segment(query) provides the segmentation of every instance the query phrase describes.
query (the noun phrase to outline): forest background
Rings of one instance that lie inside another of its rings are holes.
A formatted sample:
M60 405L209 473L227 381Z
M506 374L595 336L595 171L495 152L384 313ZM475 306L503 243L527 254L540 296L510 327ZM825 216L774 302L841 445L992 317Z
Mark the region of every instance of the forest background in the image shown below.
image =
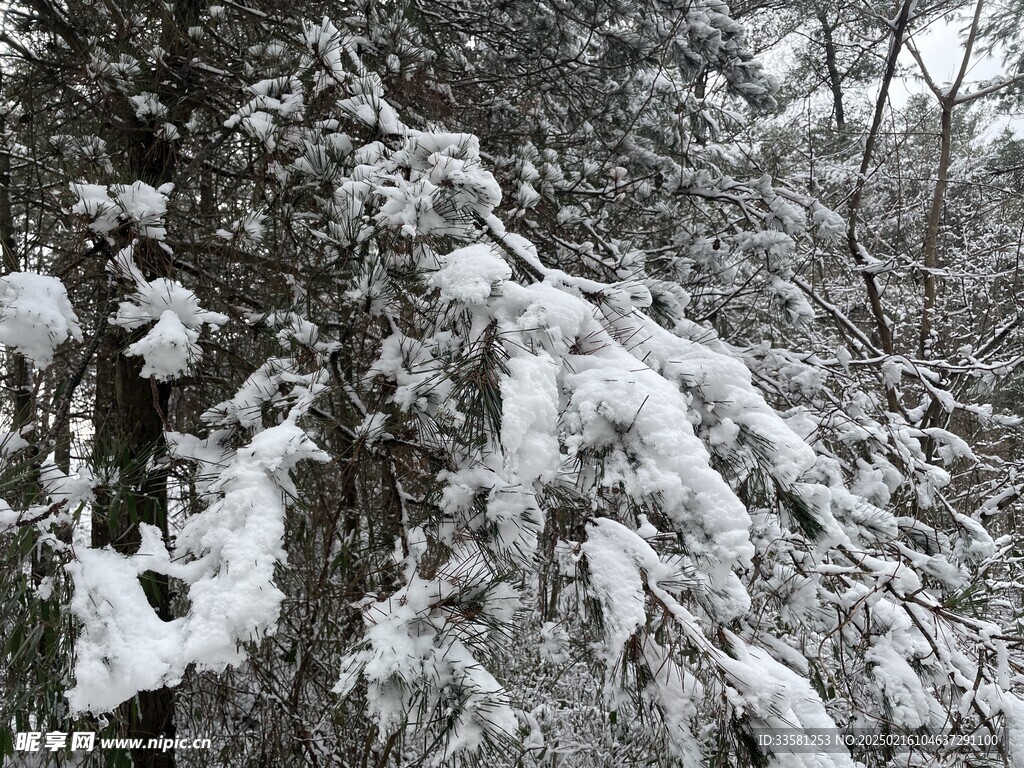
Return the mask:
M1024 143L1014 131L1024 86L1023 3L938 1L486 0L316 2L27 0L3 5L0 35L0 342L5 346L0 421L0 747L4 765L187 766L519 766L1024 765L1021 406ZM76 731L128 737L212 738L210 750L19 750L18 733ZM786 753L758 738L785 728L917 737L924 746ZM967 748L952 739L991 737L996 746Z

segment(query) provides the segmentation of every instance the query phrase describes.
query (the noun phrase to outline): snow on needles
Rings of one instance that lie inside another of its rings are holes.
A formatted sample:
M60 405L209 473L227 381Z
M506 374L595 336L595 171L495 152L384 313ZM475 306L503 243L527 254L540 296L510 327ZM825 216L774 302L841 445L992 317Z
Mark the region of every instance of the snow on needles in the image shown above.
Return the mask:
M107 236L122 225L128 225L138 237L161 241L165 239L166 233L163 221L167 205L167 196L173 189L173 185L165 184L156 189L140 180L128 185L115 185L107 186L83 183L74 183L69 186L78 199L71 209L72 213L82 216L88 220L88 227L97 234Z
M444 266L433 277L433 283L440 288L442 297L449 301L458 301L468 305L484 303L489 296L511 277L511 270L506 262L487 245L475 244L454 251L443 258Z
M31 272L14 272L0 278L0 342L31 360L37 369L45 369L52 363L55 350L68 339L82 341L82 332L64 286L58 278Z
M183 618L165 622L158 617L149 603L139 579L140 574L149 571L161 572L159 559L167 559L159 529L144 524L140 527L142 542L137 555L127 558L111 549L81 548L76 553L76 559L65 567L76 585L70 609L83 624L76 648L75 685L66 695L73 711L109 711L141 690L149 690L177 682L186 667L179 661L180 636Z
M135 283L136 290L127 301L121 302L112 323L128 329L136 329L154 323L144 337L127 348L128 355L143 356L144 365L141 373L143 377L153 376L159 380L169 380L184 374L203 354L198 342L201 328L204 324L217 328L227 322L227 316L202 309L195 294L176 281L164 277L146 282L130 259L130 254L121 253L120 267Z
M206 411L207 439L169 432L170 454L202 465L205 510L188 518L171 552L155 528L141 526L142 544L134 556L84 547L68 569L76 585L72 609L83 626L70 701L74 711L111 709L140 690L175 683L191 663L215 671L243 660L239 644L273 631L284 596L274 583L274 569L284 562L285 498L295 492L289 473L301 459L326 460L296 421L318 395L337 386L355 421L335 425L371 461L386 467L393 513L380 565L389 577L355 598L363 630L343 652L335 694L358 696L382 738L426 728L439 760L520 732L510 696L485 665L516 611L537 597L539 541L554 577L575 586L552 594L540 632L547 660L575 661L577 650L604 667L604 696L616 706L632 696L657 711L674 758L699 765L707 741L728 738L705 715L767 727L834 728L839 714L821 701L830 659L858 646L851 686L866 680L877 701L855 694L902 728L935 726L936 691L950 669L979 702L1020 721L1024 706L977 673L952 629L936 630L945 608L932 575L957 588L960 566L932 554L939 532L885 510L902 477L874 445L851 471L813 441L822 424L793 410L783 419L753 382L754 357L682 315L691 299L681 286L643 274L645 255L626 242L585 243L592 258L603 249L622 263L608 284L545 266L560 255L530 213L558 201L557 151L517 160L508 216L534 232L546 251L507 229L496 213L503 191L484 163L473 135L412 130L385 97L385 82L359 63L360 41L326 21L301 27L301 72L257 81L225 127L263 150L275 179L317 192L296 196L295 220L355 273L334 295L373 318L375 361L350 380L324 363L347 341L328 338L340 324L282 309L251 316L253 331L267 326L294 357L267 358L230 398ZM143 375L165 381L180 376L201 356L200 332L227 322L178 281L142 274L132 257L136 246L167 250L163 218L171 189L138 183L114 186L74 184L75 212L96 237L124 246L113 260L128 293L111 322L136 334L126 353L143 357ZM766 227L729 238L739 254L765 253L770 263L766 286L800 326L814 317L791 264L804 210L773 192L768 177L757 182ZM0 340L15 339L40 366L49 363L55 345L79 332L69 305L36 323L27 310L67 303L59 281L24 274L5 278L0 298ZM181 580L188 589L188 611L170 622L156 617L139 583L147 570ZM898 447L930 439L943 462L976 460L968 445L945 429L905 427L896 437ZM215 234L236 249L261 241L263 213L249 212ZM976 519L960 515L963 544L978 560L996 547ZM848 754L794 756L782 765L851 766ZM812 205L810 221L827 237L844 231L838 216ZM921 455L907 456L930 473L926 502L951 476ZM413 470L396 463L398 442L429 458ZM629 170L615 166L606 192L625 196ZM558 221L587 220L588 210L559 210ZM893 387L910 372L885 362ZM317 293L289 274L296 298ZM651 85L668 94L672 80L659 74ZM806 376L806 397L815 395L814 375ZM752 88L735 68L736 88ZM583 643L567 632L592 631ZM532 724L530 743L544 743Z
M85 219L88 229L112 242L116 231L125 226L132 240L113 257L111 268L136 289L127 301L121 302L112 323L130 330L153 324L146 334L127 348L127 354L144 357L144 365L140 375L166 381L183 375L203 355L199 344L200 328L205 324L216 328L227 322L227 316L201 309L196 295L175 280L161 277L148 281L135 263L134 254L142 239L154 241L164 251L171 251L165 243L166 231L163 220L167 210L168 196L173 190L173 184L165 184L156 189L140 180L128 185L103 185L76 183L69 185L77 200L70 210Z
M285 495L294 492L288 473L301 459L326 460L325 456L291 419L258 433L247 445L236 451L210 486L211 504L206 510L189 518L177 542L172 561L157 527L141 525L142 542L136 555L128 557L107 549L80 548L67 568L76 585L71 608L83 627L77 650L74 687L66 694L73 711L107 712L140 691L177 683L189 664L218 671L243 659L239 644L274 631L283 595L273 582L275 568L286 559L283 550ZM165 623L149 604L138 577L147 571L179 578L188 584L189 611L184 616ZM186 457L196 441L172 437L172 444L182 444Z

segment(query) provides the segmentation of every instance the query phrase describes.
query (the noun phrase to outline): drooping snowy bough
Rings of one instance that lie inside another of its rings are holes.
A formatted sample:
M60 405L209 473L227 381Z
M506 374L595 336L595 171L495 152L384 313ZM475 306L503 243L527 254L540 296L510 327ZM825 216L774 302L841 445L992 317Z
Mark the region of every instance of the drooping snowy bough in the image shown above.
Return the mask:
M981 580L1003 578L1012 541L988 535L979 508L947 498L954 466L974 466L979 457L954 430L921 426L910 408L887 409L915 364L895 355L877 359L869 337L832 359L717 330L720 315L774 319L805 341L821 298L798 276L802 243L834 239L844 228L834 212L765 178L743 183L727 175L729 148L710 142L685 143L684 121L711 133L712 114L679 84L718 71L734 97L767 104L770 85L741 50L741 31L720 2L699 2L661 5L636 40L613 23L559 40L561 59L581 64L532 104L509 105L480 85L487 116L464 113L477 130L502 114L545 144L459 132L455 97L439 83L433 55L399 9L363 5L339 27L326 19L250 49L268 71L247 67L246 96L233 114L219 114L210 153L224 149L223 167L259 167L245 199L204 212L224 219L197 235L180 191L169 185L72 182L68 210L81 235L95 240L116 298L102 322L137 334L123 354L142 360L141 377L181 393L184 428L165 421L162 460L175 467L168 530L141 524L135 553L49 538L74 586L70 606L80 628L68 701L75 712L112 710L143 690L179 685L193 669L257 674L269 656L290 687L291 724L313 745L330 706L369 724L356 740L378 760L444 762L492 751L509 761L565 758L587 766L628 756L635 764L856 765L849 751L775 755L757 737L774 729L855 729L902 734L1024 733L1019 642L1011 603L983 618L964 607ZM0 278L0 341L45 368L59 344L83 336L61 282L25 271ZM139 120L163 119L158 95L132 88L97 55L93 68L133 99ZM177 590L176 616L161 619L142 586L144 574L159 574ZM48 503L79 503L79 523L91 497L63 477L47 489ZM481 68L498 66L486 34L467 47L460 27L450 33ZM327 669L334 699L311 704L301 681ZM0 526L32 518L42 534L58 519L0 504ZM203 287L188 248L228 266ZM290 535L311 529L318 560L292 557ZM165 254L173 277L144 274L136 255ZM506 25L547 39L516 3ZM1017 736L1006 743L1007 755L1024 767L1024 745ZM226 373L211 350L248 358ZM714 307L701 316L690 310L695 289ZM606 105L584 121L576 113L588 99ZM928 403L957 405L931 382ZM606 75L620 61L631 62L621 83ZM939 745L929 759L956 759ZM305 646L306 632L331 644ZM432 97L449 106L431 117Z

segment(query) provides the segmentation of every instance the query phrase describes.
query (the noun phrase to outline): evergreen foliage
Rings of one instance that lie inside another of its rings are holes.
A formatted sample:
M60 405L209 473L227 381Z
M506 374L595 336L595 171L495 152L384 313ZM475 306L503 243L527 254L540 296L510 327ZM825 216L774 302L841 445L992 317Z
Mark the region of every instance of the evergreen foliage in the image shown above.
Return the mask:
M0 757L5 765L270 766L803 766L1024 765L1018 370L1024 357L1017 297L1020 248L1019 140L986 132L986 121L1018 88L1013 3L989 15L983 3L738 3L709 0L296 3L27 0L3 9L0 133L0 326L6 394L0 402ZM964 73L975 49L1005 50L1008 74L997 82L938 85L918 47L925 29L945 17L964 20ZM214 740L210 749L23 752L15 734L35 730ZM917 749L852 745L794 754L763 738L796 729L920 738ZM888 101L894 78L914 63L932 91L901 106ZM774 78L750 50L796 52ZM966 748L950 739L995 735L995 746Z

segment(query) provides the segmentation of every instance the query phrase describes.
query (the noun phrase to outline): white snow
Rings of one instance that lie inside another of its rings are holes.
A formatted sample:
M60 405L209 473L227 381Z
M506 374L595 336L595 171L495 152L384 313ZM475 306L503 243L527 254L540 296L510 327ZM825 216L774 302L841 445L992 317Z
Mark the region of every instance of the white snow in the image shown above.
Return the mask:
M319 67L313 93L317 93L334 84L342 82L344 71L342 60L343 47L341 34L335 25L325 16L319 25L303 21L303 38L311 56Z
M617 346L594 335L594 344L605 343L591 354L573 356L568 364L574 372L563 374L563 384L571 399L562 419L568 433L563 439L570 454L586 462L584 450L600 451L604 461L599 483L610 489L620 485L629 497L662 507L681 537L685 551L699 560L714 589L721 618L739 615L749 607L749 599L736 573L749 566L754 551L749 539L750 517L723 479L710 466L706 447L694 436L686 416L686 403L678 389Z
M77 548L74 561L65 566L76 584L71 609L84 627L76 650L75 685L66 696L73 711L107 712L140 691L175 684L189 664L218 671L245 658L240 643L274 632L283 595L274 583L274 570L285 558L283 550L285 495L295 491L287 474L303 459L323 460L327 458L291 419L257 434L248 445L238 450L209 485L211 506L188 519L176 542L173 562L156 527L141 524L142 542L137 553L127 557L109 549ZM189 609L184 616L164 623L149 604L137 577L146 570L182 579L188 586ZM171 445L195 449L195 442L177 437Z
M263 237L263 222L267 216L261 212L253 211L240 218L232 221L226 229L222 228L217 230L215 234L222 239L240 244L255 244L261 242Z
M336 106L339 111L351 119L366 126L377 129L382 135L398 135L405 134L407 130L400 120L395 109L383 98L384 90L380 78L374 73L370 73L365 76L356 79L351 86L352 93L350 97L339 100Z
M136 289L127 301L121 302L112 323L128 329L141 328L156 320L144 337L127 348L127 354L144 357L144 366L140 375L168 381L186 373L203 355L199 345L200 329L205 324L216 328L227 322L227 316L202 309L195 294L176 281L165 278L144 281L136 268L130 266L126 270L135 283Z
M646 598L644 590L646 569L653 568L656 572L650 575L656 577L659 564L657 555L646 541L617 522L601 517L588 527L588 538L581 546L588 563L589 581L601 604L603 624L605 628L605 643L601 652L606 662L613 665L621 654L625 644L647 621Z
M168 113L167 107L162 104L156 94L149 92L144 92L130 98L135 107L136 116L143 121L163 119Z
M31 272L12 272L0 278L0 342L31 360L37 369L46 369L52 362L56 349L70 338L80 342L83 338L78 319L68 298L65 287L58 278Z
M294 138L287 128L305 115L305 95L303 86L299 78L283 76L261 80L247 87L254 96L223 124L228 128L241 127L243 132L261 142L268 152L279 149L279 143L287 144Z
M140 375L145 378L154 377L162 382L179 376L190 368L201 356L201 350L197 344L199 333L184 326L179 316L173 310L164 310L159 319L141 340L128 346L126 350L127 355L141 356L145 359Z
M535 480L549 481L553 479L561 460L556 430L559 402L557 384L557 366L550 356L542 351L537 356L525 355L508 359L507 364L510 373L501 380L502 413L501 444L517 475L524 482L530 483Z
M108 188L100 185L73 182L70 186L78 201L72 206L71 211L89 220L89 228L99 235L107 235L123 224L128 224L137 236L160 241L164 240L166 233L162 220L166 213L167 197L173 189L173 185L164 184L158 190L140 180L128 185L112 185Z
M288 421L258 433L248 445L237 452L211 488L218 498L208 509L187 519L175 549L192 554L197 559L181 567L188 576L190 608L182 627L182 657L216 671L245 657L237 643L274 631L283 594L274 584L274 568L286 558L281 544L284 536L284 494L295 493L287 474L301 459L328 460L296 424Z
M184 670L179 663L179 637L183 619L164 622L155 613L148 601L138 576L148 570L162 573L160 561L151 555L164 549L159 530L144 524L139 527L144 540L139 553L128 558L110 549L77 548L76 559L65 567L76 585L70 608L83 625L76 647L75 686L66 693L72 711L109 711L141 690L151 690L166 684L174 684Z
M500 291L501 284L511 278L511 270L507 263L488 246L481 244L477 244L455 250L442 259L443 267L432 276L432 283L440 289L442 298L451 301L456 301L470 305L484 303L494 293Z
M518 731L517 719L500 684L474 657L469 646L482 625L462 617L457 620L461 594L481 587L492 575L477 551L468 546L458 546L436 579L423 579L413 573L407 584L384 600L368 600L364 609L365 638L361 648L347 655L334 693L345 697L362 677L367 682L366 707L385 733L400 727L410 715L418 693L426 693L428 705L438 702L439 693L448 685L458 686L463 697L458 716L442 749L445 760L459 750L476 748L488 734L508 739ZM434 681L437 687L424 690L420 684L423 679Z

